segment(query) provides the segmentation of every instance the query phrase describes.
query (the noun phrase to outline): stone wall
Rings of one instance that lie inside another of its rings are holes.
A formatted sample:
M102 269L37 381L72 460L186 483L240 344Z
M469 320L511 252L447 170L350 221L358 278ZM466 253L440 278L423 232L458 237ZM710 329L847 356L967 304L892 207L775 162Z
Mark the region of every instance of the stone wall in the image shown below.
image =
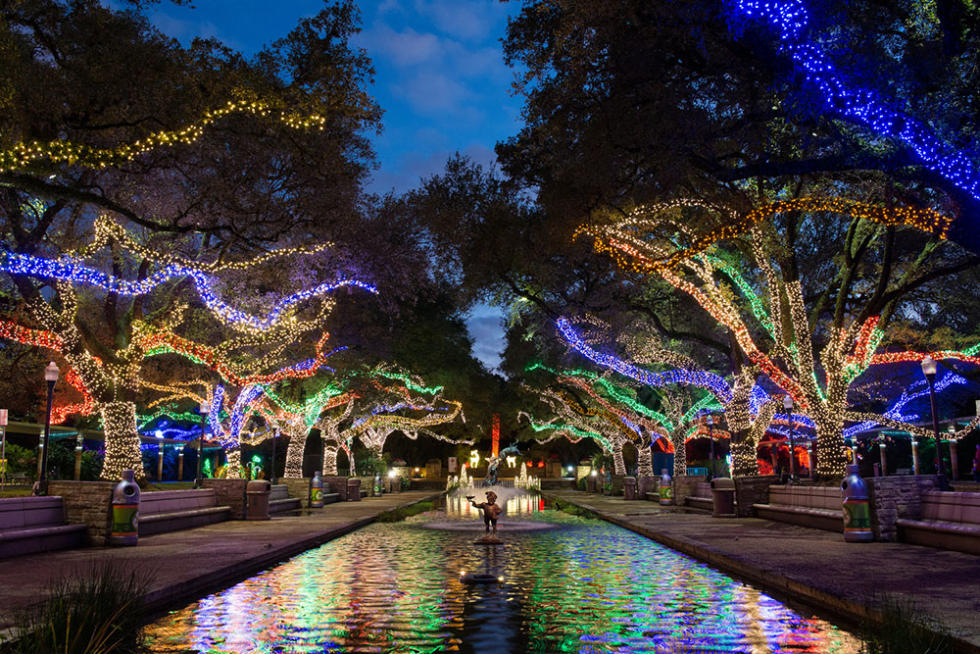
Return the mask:
M674 478L673 483L674 504L678 506L684 506L686 497L692 495L697 482L703 481L707 478L703 475L678 476Z
M738 517L751 517L753 513L752 505L758 503L769 503L769 487L778 480L775 475L768 476L751 476L734 478L736 490L736 513Z
M240 479L207 478L202 481L204 489L215 489L217 506L231 506L231 519L245 519L246 507L246 492L247 480Z
M926 491L935 489L937 478L933 475L910 476L865 477L869 489L873 532L877 541L897 541L897 520L901 518L920 519L922 514L922 494Z
M48 492L49 496L60 496L63 500L66 515L65 519L68 524L82 524L86 526L86 546L102 546L107 544L111 526L111 499L112 491L117 482L105 481L63 481L53 480L49 482Z
M281 478L280 483L286 485L288 493L291 498L296 498L301 499L301 508L309 508L310 487L312 478ZM324 477L324 492L336 492L329 489L326 479Z
M329 490L330 493L337 493L340 497L340 501L348 501L347 486L348 476L330 476L323 478L324 488Z
M656 492L658 485L658 481L656 477L648 475L639 475L637 478L637 495L639 499L647 499L646 494L648 492Z

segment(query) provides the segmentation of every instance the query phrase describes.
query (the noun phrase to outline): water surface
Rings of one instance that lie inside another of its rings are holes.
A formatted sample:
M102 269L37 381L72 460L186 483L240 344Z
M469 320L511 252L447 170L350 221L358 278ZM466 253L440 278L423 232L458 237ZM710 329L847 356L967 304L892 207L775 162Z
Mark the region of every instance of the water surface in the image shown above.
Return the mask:
M742 652L756 654L784 652L857 653L860 645L850 634L817 617L797 612L756 589L631 532L603 522L545 510L536 497L521 495L501 500L507 512L501 519L502 546L476 545L473 540L483 532L483 523L465 501L450 497L446 512L430 512L396 524L375 524L321 546L159 620L149 628L153 652L176 654L192 652L225 653L420 652ZM487 572L503 580L486 586L462 583L462 572Z

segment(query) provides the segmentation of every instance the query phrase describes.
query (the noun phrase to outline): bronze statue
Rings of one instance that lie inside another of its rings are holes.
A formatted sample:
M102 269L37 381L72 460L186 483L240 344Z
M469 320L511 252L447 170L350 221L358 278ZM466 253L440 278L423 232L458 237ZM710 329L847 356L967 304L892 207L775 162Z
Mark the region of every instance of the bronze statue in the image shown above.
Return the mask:
M487 501L483 503L476 503L473 496L466 496L466 499L470 501L473 506L482 510L487 533L495 537L497 532L497 521L498 517L502 512L502 508L496 504L497 495L492 491L487 491L486 494Z

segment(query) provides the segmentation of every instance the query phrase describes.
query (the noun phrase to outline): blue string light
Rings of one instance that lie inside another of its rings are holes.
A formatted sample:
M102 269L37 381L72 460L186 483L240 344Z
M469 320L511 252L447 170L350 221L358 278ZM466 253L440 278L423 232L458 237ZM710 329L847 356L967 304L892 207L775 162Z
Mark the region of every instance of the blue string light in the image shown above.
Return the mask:
M558 330L571 347L601 367L609 368L622 375L647 385L658 387L673 385L687 385L706 389L713 393L724 405L732 399L732 391L723 378L716 374L704 371L693 371L682 369L674 369L667 371L654 373L629 364L611 355L600 353L590 347L574 330L566 318L562 317L557 320Z
M898 140L906 144L926 167L942 176L976 199L980 200L980 174L970 157L935 135L925 124L893 108L873 90L857 88L849 84L820 44L805 39L809 18L805 4L799 0L732 0L733 14L765 21L778 32L780 49L791 58L807 82L819 90L832 111L869 127L881 136Z
M928 384L924 379L916 382L910 387L903 390L901 395L882 416L896 421L910 423L920 418L919 414L914 412L902 413L910 402L929 394ZM966 384L968 380L955 373L949 372L938 380L935 385L935 392L940 393L953 384ZM864 421L848 427L843 430L844 437L849 438L861 433L872 430L881 424L875 421Z
M65 259L57 260L0 250L0 269L12 275L26 275L39 278L73 282L99 287L106 291L125 296L137 296L149 293L161 284L176 278L192 278L200 298L210 310L228 323L241 324L259 331L266 331L274 327L282 317L283 313L300 302L332 292L343 287L356 287L377 295L377 290L374 286L354 279L346 278L318 285L312 288L294 293L280 300L264 318L256 317L236 309L222 300L211 289L212 279L202 271L177 264L170 264L143 280L135 281L121 279L72 260Z

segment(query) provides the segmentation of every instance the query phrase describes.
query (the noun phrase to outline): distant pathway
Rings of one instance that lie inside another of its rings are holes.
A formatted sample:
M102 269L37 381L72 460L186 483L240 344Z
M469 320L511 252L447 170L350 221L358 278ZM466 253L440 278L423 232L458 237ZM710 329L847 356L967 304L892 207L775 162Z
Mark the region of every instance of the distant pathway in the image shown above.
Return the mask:
M381 497L368 497L359 502L333 503L307 515L274 518L268 521L228 521L198 528L141 538L136 547L101 547L43 553L0 560L0 629L9 627L19 610L38 600L52 582L64 576L85 573L93 564L109 560L119 565L123 571L135 570L148 573L151 580L146 599L149 611L157 613L182 606L210 593L226 587L311 548L373 522L380 513L436 497L441 493L425 490L386 494Z
M783 599L795 599L857 623L882 595L901 600L908 600L943 624L958 639L961 652L980 652L980 556L898 543L845 543L841 534L753 518L723 519L661 506L651 501L631 501L579 491L543 491L544 495L596 512L598 516L736 576Z

